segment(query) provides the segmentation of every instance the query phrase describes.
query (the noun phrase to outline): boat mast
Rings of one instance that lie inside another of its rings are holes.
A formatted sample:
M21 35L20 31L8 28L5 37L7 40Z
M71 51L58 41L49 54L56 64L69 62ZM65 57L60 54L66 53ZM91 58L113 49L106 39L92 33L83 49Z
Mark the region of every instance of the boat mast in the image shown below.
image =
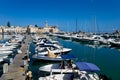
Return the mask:
M95 36L96 34L96 16L93 16L93 28L94 30L93 29Z
M69 22L67 22L67 31L69 34Z
M76 20L76 34L77 32L77 26L78 28L77 21L77 17Z

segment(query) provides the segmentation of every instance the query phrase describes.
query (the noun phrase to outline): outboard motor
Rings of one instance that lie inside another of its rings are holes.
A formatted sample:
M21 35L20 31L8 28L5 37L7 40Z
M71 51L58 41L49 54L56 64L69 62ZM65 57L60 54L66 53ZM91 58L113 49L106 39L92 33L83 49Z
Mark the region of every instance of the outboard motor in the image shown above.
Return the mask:
M109 78L105 75L105 74L99 74L99 76L100 80L113 80Z

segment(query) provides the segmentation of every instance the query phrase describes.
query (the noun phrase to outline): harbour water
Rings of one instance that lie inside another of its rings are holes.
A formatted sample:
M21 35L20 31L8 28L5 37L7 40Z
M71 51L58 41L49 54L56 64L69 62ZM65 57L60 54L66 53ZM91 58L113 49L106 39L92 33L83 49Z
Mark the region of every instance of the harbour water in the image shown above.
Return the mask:
M96 47L94 48L90 46L83 44L69 41L65 41L60 39L58 39L61 44L62 42L63 46L67 47L72 48L72 52L71 50L70 54L73 54L78 57L78 61L85 61L94 63L98 66L100 67L101 71L101 73L105 74L113 80L119 80L120 78L119 76L120 72L120 57L119 59L120 55L120 51L119 51L116 49L112 49L108 47Z
M74 42L69 40L65 40L58 38L57 39L60 43L61 44L65 47L71 48L73 50L69 53L67 54L73 54L77 57L79 58L75 61L85 61L93 63L100 67L101 71L99 72L106 75L113 80L120 80L119 73L120 75L120 51L116 49L110 48L106 46L97 46L91 45L91 46L86 44L82 44L79 42ZM39 69L38 68L43 65L51 63L49 62L50 63L43 61L39 61L35 62L31 61L34 63L31 64L30 62L30 67L29 67L33 72L33 76L35 79L36 80L37 80L39 74L38 73ZM31 50L33 49L35 48L31 48Z

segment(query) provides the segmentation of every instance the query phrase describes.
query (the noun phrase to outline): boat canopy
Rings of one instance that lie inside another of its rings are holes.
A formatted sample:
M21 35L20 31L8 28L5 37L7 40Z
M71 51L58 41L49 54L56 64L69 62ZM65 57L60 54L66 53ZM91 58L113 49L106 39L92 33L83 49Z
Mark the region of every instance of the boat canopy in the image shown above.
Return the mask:
M77 62L76 65L79 69L81 71L88 71L93 72L100 71L99 67L92 63L84 62Z
M71 54L65 54L61 55L61 56L63 60L71 59L75 59L78 58Z

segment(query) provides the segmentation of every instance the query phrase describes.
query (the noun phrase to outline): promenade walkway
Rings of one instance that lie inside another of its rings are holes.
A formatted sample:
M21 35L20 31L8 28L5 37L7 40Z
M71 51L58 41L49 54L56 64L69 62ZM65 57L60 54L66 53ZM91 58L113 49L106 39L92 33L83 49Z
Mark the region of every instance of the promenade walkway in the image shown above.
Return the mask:
M22 44L22 45L21 49L22 53L17 54L14 59L12 65L11 63L8 67L8 72L3 74L0 79L1 80L25 80L25 76L26 78L25 73L28 68L28 64L25 65L25 67L20 67L22 66L24 62L22 58L26 55L28 55L24 53L28 53L29 56L28 49L29 45L28 45L30 41L31 43L32 39L30 36L31 35L27 35L25 40L25 44Z

